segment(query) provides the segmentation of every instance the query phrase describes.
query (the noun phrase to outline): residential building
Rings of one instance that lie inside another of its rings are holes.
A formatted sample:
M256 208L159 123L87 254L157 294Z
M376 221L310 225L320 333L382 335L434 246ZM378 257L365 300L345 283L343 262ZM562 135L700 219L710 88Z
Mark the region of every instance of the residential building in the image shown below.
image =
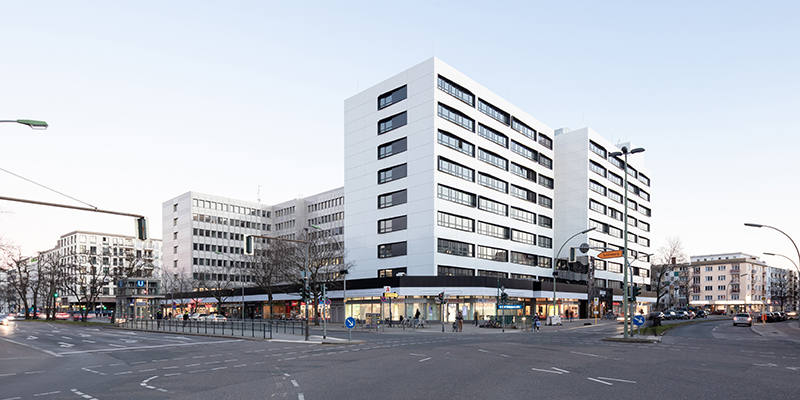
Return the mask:
M768 289L769 266L757 257L743 253L723 253L717 254L691 256L692 273L691 277L692 287L690 306L701 307L714 311L721 310L728 312L759 312L765 310L765 305L769 304Z

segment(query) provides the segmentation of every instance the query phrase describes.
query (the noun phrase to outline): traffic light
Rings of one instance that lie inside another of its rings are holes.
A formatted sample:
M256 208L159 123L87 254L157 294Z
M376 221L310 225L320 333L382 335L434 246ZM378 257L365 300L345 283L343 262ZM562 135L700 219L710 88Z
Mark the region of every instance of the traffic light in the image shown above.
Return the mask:
M632 300L636 301L637 296L641 294L641 288L637 286L633 286L632 289Z
M136 235L139 240L147 240L148 234L148 225L146 217L140 217L136 219Z
M58 296L60 295L56 292L55 294L54 292L54 298L60 297Z
M570 247L569 250L569 262L572 263L576 262L577 258L576 250L578 250L578 249L574 247Z
M440 292L438 295L438 299L440 303L443 303L444 301L444 292Z
M244 248L244 253L247 255L252 255L253 253L253 236L247 235L246 237L245 235Z
M501 292L501 302L502 304L506 304L508 301L508 297L507 293L503 292L502 294Z

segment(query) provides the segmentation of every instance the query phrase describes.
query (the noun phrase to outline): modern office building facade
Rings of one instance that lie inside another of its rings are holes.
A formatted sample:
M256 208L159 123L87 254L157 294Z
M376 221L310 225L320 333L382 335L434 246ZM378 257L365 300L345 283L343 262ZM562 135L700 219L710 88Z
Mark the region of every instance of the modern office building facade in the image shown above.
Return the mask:
M555 135L555 177L557 184L555 192L556 243L563 244L574 234L589 228L596 228L585 235L578 235L563 247L568 254L568 247L577 247L586 242L591 248L582 261L588 264L588 268L578 271L578 276L584 273L591 275L590 284L599 289L621 289L623 285L623 268L626 264L622 258L599 259L599 252L622 250L624 246L625 217L625 176L627 168L628 202L628 282L645 288L650 286L651 224L652 217L650 172L645 166L643 154L629 155L626 169L624 158L611 155L625 147L630 150L635 147L630 143L613 144L591 129L583 128L578 130L558 129ZM645 311L649 303L655 302L655 297L643 296L636 308ZM566 272L571 275L576 275L573 270ZM607 298L605 306L610 309Z

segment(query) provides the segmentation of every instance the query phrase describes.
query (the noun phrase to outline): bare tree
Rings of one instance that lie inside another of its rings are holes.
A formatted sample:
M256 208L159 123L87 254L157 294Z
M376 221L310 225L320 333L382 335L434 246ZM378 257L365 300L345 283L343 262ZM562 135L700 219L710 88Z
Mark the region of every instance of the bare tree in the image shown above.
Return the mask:
M780 275L772 279L769 290L771 299L773 302L777 301L779 303L781 311L785 311L785 305L789 302L791 286L791 282L789 278L786 274L780 274Z
M254 284L267 292L268 298L268 309L266 319L273 319L273 299L274 291L278 284L286 281L286 273L289 269L287 262L288 256L293 250L293 246L289 245L290 242L278 240L269 240L265 243L258 243L254 249L254 253L246 258L252 267L252 272Z
M191 277L182 273L168 273L165 270L161 277L162 278L163 292L170 295L170 301L182 310L184 310L189 306L191 299L187 298L182 294L192 292L195 287L192 282ZM176 298L175 294L181 294Z
M683 296L687 301L686 305L688 306L688 302L690 289L690 285L689 281L690 269L688 265L681 265L686 263L688 259L684 251L681 239L676 236L667 238L667 244L657 250L657 264L662 266L668 271L660 271L667 274L679 267L679 276L678 285L679 297ZM658 300L669 290L669 285L663 289L663 293L659 292ZM662 275L661 278L666 278L668 275Z
M662 303L662 298L669 293L672 282L668 280L673 269L671 264L653 264L651 267L651 285L656 294L656 306L660 307Z
M213 266L207 269L205 273L200 273L197 282L197 288L209 294L217 300L217 308L219 311L227 298L231 297L234 288L236 287L235 276L229 273L231 268L221 266Z
M3 258L2 264L7 276L7 283L13 290L21 303L25 313L25 319L31 319L28 296L30 292L31 278L31 270L28 257L23 257L19 248L11 246L4 246L0 254Z

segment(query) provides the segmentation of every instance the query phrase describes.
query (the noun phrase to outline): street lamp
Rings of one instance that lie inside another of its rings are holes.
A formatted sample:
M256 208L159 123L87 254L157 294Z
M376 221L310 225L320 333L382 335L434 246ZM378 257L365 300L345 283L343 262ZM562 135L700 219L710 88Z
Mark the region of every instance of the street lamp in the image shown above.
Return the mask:
M17 120L0 120L0 123L17 123L29 126L30 127L35 130L43 130L47 129L48 125L45 121L32 120L26 119L19 119Z
M789 235L777 228L770 226L761 224L749 223L745 223L744 226L759 228L764 227L772 229L777 231L781 233L785 236L791 241L795 248L799 262L800 260L800 250L798 250L798 247L794 241ZM798 303L796 311L800 312L800 296L798 296ZM800 325L800 318L797 319ZM799 264L795 264L796 268Z
M557 253L556 258L553 264L553 317L557 316L556 315L556 291L557 269L558 261L560 254L564 247L570 240L579 235L587 233L596 229L596 226L576 233L570 237L562 244ZM551 318L550 324L552 325L555 318Z
M244 296L245 298L244 289L244 276L240 274L241 286L241 315L243 322L245 319L245 313ZM231 256L221 252L215 251L213 252L216 254L221 255L227 257L233 261L236 262L237 260L232 257Z
M305 235L305 256L304 263L303 280L304 292L307 297L309 292L308 283L308 274L309 240L309 229L304 227ZM305 341L309 341L309 300L310 299L306 298L305 315Z
M623 146L620 152L614 152L609 155L615 157L624 156L624 234L624 238L623 257L626 263L628 263L627 257L628 251L628 155L644 152L644 148L637 148L630 150L625 146ZM623 326L624 338L628 339L628 328L629 320L627 299L629 287L628 286L628 272L624 265L623 268Z
M794 265L798 272L798 276L800 279L800 268L797 263L796 263L790 258L784 255L766 252L763 253L766 255L775 256L779 256L785 258L791 262ZM799 304L800 302L800 296L796 290L795 292L795 296L798 300ZM800 311L800 306L798 306L795 311L796 312Z

